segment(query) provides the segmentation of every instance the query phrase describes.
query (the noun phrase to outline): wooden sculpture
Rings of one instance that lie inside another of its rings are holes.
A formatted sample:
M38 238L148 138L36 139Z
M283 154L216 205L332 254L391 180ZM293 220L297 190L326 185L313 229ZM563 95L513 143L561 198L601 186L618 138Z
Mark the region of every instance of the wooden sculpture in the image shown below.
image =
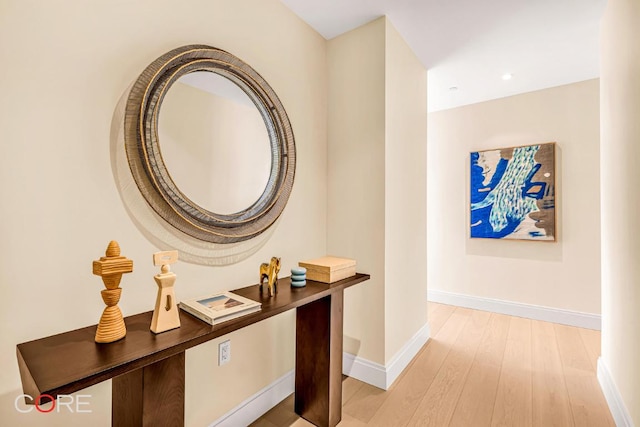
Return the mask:
M161 265L161 273L153 276L158 286L158 292L150 329L153 333L159 333L180 327L179 313L174 291L174 284L176 279L176 275L170 271L169 265L178 261L178 252L174 250L155 253L153 256L153 262L155 266Z
M99 343L108 343L116 341L122 338L126 335L126 329L122 313L117 305L120 299L122 290L119 286L123 274L133 272L133 261L120 255L120 247L116 241L111 241L108 246L106 251L105 256L93 262L93 274L101 276L103 283L107 289L101 291L102 299L107 306L103 312L98 325L95 337L95 341Z
M263 262L260 267L260 282L259 289L262 294L263 279L267 278L268 293L270 297L274 296L277 291L277 276L280 269L280 258L272 257L269 264Z

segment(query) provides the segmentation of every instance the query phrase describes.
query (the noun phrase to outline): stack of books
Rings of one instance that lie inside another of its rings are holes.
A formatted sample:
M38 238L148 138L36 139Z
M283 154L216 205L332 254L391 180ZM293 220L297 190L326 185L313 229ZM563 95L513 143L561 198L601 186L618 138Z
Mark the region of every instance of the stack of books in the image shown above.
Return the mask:
M235 294L231 292L225 292L194 299L183 301L179 303L179 307L186 312L212 325L214 325L256 312L261 310L261 303Z

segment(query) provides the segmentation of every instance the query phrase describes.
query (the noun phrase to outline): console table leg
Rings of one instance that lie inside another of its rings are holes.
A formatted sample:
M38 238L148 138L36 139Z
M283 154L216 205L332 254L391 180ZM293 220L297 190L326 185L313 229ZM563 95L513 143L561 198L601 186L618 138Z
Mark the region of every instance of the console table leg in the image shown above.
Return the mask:
M296 325L296 361L295 384L295 412L314 425L324 427L334 427L341 421L342 397L343 317L343 292L340 291L317 301L297 308Z
M117 427L184 427L185 354L182 352L176 355L147 366L113 378L112 383L112 426Z

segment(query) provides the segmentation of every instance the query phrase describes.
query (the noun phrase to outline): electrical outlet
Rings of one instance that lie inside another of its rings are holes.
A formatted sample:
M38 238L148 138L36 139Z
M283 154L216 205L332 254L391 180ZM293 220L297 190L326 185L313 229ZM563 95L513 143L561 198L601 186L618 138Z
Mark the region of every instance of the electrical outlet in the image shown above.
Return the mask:
M231 358L231 347L230 340L226 340L226 341L219 343L218 364L220 366L224 365L230 362Z

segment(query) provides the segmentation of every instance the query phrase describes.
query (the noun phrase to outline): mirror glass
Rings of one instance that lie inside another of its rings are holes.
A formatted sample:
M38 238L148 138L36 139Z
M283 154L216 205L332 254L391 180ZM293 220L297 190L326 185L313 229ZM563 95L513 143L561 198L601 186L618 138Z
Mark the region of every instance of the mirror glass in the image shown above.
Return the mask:
M196 71L181 76L167 91L158 115L158 139L163 161L171 178L183 194L197 205L211 212L222 214L232 214L243 210L252 205L260 198L268 183L271 167L271 149L268 131L262 116L247 94L232 81L216 73L208 71Z

